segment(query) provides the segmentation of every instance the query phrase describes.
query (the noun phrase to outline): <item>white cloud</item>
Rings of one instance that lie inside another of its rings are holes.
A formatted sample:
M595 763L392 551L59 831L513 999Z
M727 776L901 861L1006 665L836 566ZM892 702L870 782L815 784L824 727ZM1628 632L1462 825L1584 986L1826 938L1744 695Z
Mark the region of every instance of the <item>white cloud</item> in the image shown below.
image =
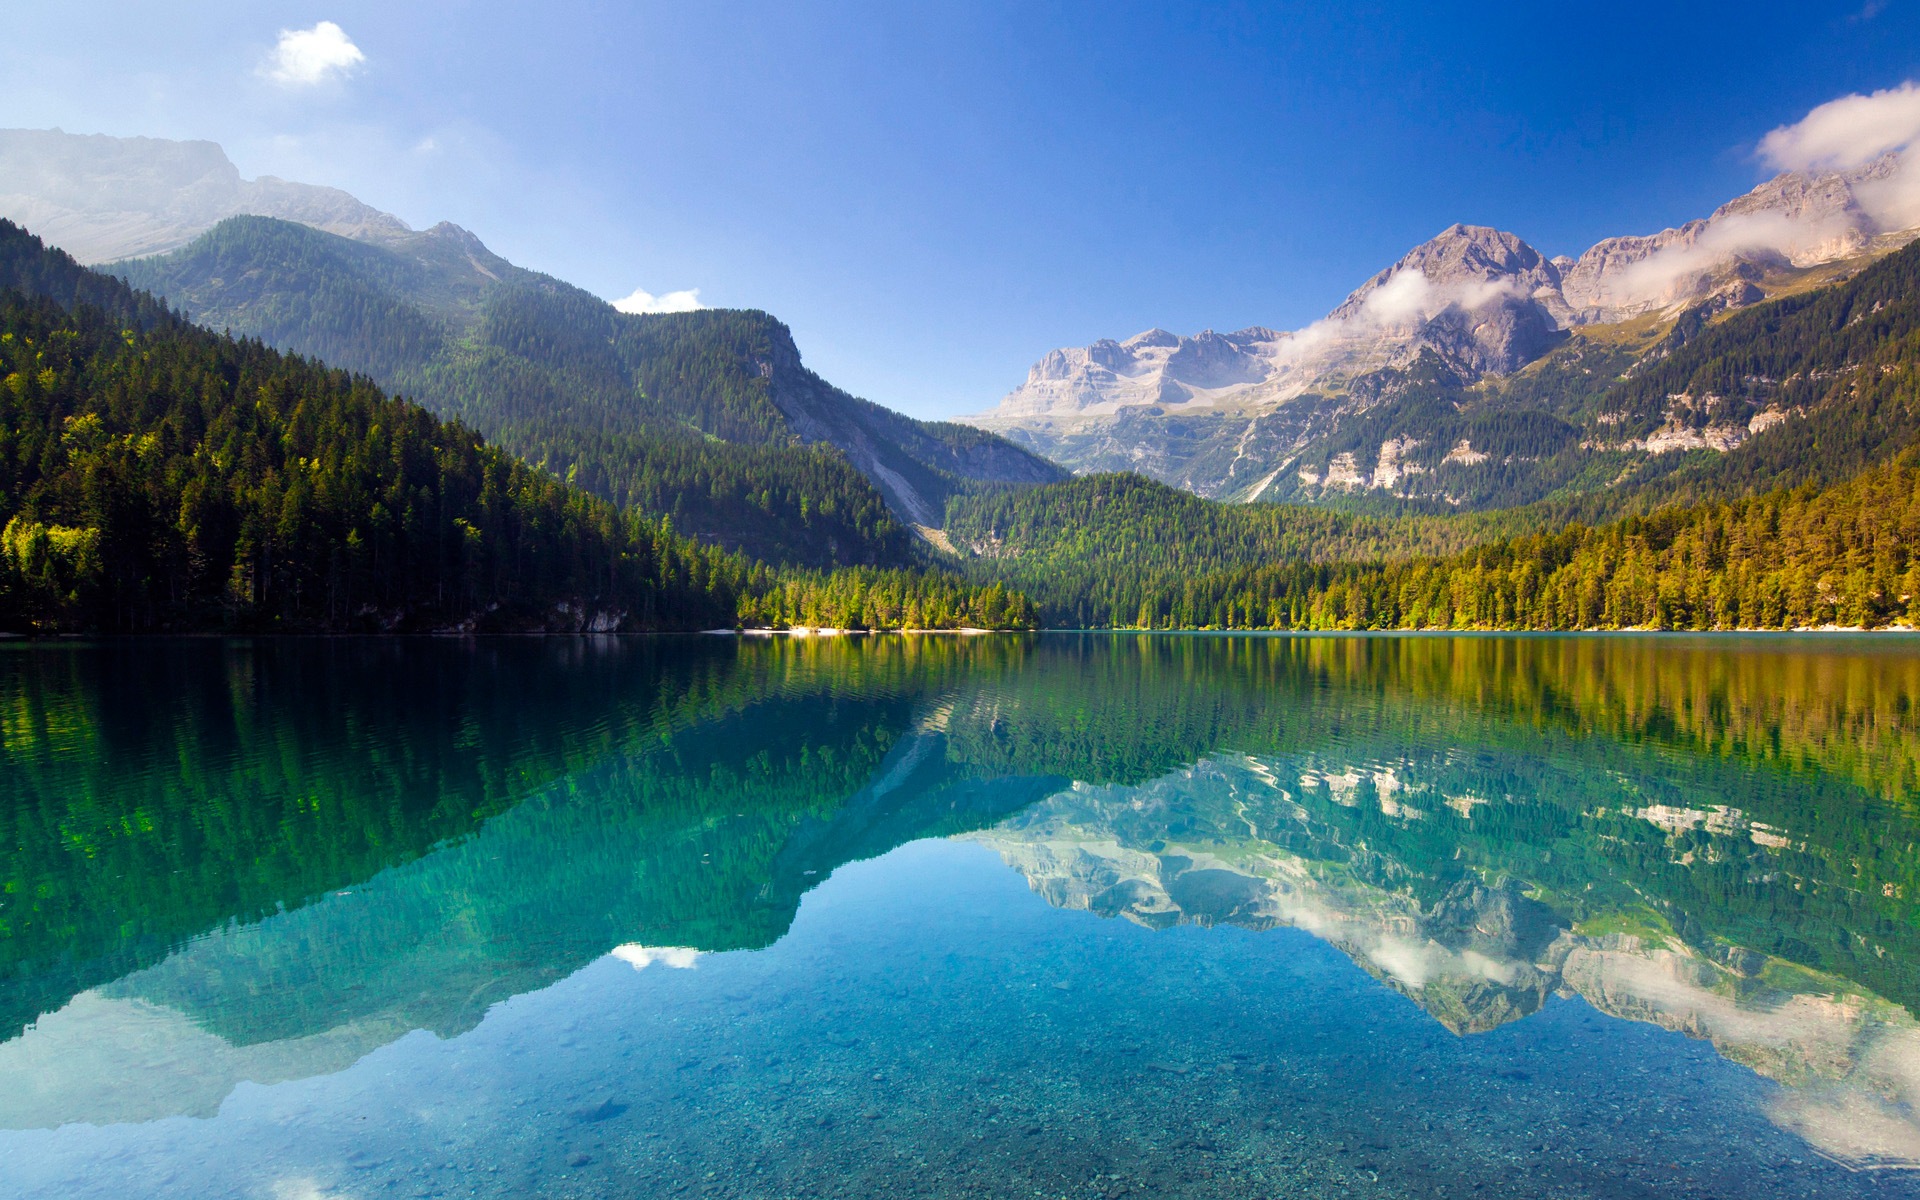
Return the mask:
M609 953L614 957L628 963L638 972L657 962L674 969L692 969L702 952L690 947L649 947L636 943L628 943L615 948Z
M1462 280L1439 286L1420 268L1408 267L1397 270L1366 296L1357 309L1345 315L1329 315L1296 332L1278 347L1274 358L1283 365L1306 362L1345 343L1374 341L1384 332L1409 332L1455 305L1471 313L1500 298L1520 294L1523 286L1511 279Z
M1733 214L1708 223L1692 241L1675 243L1625 268L1614 285L1610 299L1615 303L1668 302L1681 297L1668 291L1685 279L1745 255L1772 253L1792 259L1842 231L1833 221L1799 221L1781 212Z
M1852 94L1817 106L1797 123L1770 131L1759 145L1760 156L1768 163L1781 170L1846 170L1861 166L1890 151L1904 149L1920 139L1920 86L1909 82L1868 95Z
M613 306L620 312L634 314L688 312L704 308L699 299L699 288L667 292L657 296L642 289L637 289L629 295L613 301Z
M339 25L331 21L321 21L309 30L281 30L277 45L260 70L268 79L287 87L312 86L349 73L365 62L365 55L348 37Z
M1366 318L1383 325L1399 324L1411 318L1422 318L1432 298L1433 288L1431 282L1421 270L1405 269L1396 272L1368 296L1363 304L1362 312Z
M1920 85L1909 82L1868 95L1852 94L1818 105L1799 121L1770 131L1756 147L1759 158L1775 170L1798 172L1859 172L1850 182L1857 213L1797 209L1737 212L1714 218L1690 236L1666 246L1624 270L1608 290L1609 303L1668 303L1693 293L1676 285L1735 259L1755 255L1777 255L1802 266L1830 260L1858 249L1861 237L1920 226ZM1897 156L1883 165L1874 165L1887 155Z
M1900 156L1892 169L1856 184L1855 195L1882 230L1904 229L1920 223L1920 111L1920 86L1911 81L1867 95L1853 94L1819 105L1799 122L1773 130L1759 143L1760 156L1778 169L1846 171L1862 167L1892 152Z

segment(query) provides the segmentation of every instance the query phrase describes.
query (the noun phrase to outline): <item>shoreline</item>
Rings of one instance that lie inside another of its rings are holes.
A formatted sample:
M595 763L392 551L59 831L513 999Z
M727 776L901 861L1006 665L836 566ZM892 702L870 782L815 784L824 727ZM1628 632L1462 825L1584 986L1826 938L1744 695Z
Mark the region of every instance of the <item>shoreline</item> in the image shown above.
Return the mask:
M1883 626L1847 626L1745 627L1701 630L1642 627L1561 630L1530 628L1440 629L1293 629L1200 627L1172 628L1042 626L1030 629L936 628L747 627L694 630L509 630L482 632L463 630L375 631L233 631L67 632L36 634L0 631L0 644L163 639L315 639L338 638L405 639L570 638L595 637L705 637L710 636L824 638L890 635L926 635L975 636L1049 634L1120 634L1312 637L1355 637L1670 636L1907 635L1920 634L1920 626L1902 624Z

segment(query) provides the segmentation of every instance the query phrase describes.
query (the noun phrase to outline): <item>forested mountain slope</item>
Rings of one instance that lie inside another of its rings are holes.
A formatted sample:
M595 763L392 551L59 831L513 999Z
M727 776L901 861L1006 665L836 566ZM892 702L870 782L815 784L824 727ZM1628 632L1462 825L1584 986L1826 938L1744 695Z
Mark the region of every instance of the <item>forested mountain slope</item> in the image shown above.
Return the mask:
M677 534L663 518L613 506L487 445L467 428L383 395L368 379L194 327L119 281L89 272L10 223L0 223L0 630L695 628L811 616L810 624L1017 625L1029 621L1021 598L918 571L787 575Z
M514 267L450 224L376 245L265 217L235 217L169 255L117 265L116 273L186 310L195 320L359 371L444 415L457 417L526 459L613 502L671 516L681 531L778 563L901 565L914 558L912 524L937 525L947 499L978 481L1048 482L1065 473L1000 439L963 426L915 421L840 392L803 366L786 326L764 313L729 309L633 316L561 281Z
M1222 596L1279 585L1221 581L1239 571L1270 570L1283 563L1390 562L1453 554L1473 546L1613 521L1676 506L1713 506L1783 489L1832 487L1885 464L1920 438L1920 245L1887 257L1848 281L1773 301L1702 324L1619 378L1624 350L1580 344L1500 386L1526 389L1532 409L1505 408L1482 395L1464 400L1421 363L1402 374L1403 390L1359 436L1404 442L1467 431L1521 463L1482 469L1482 480L1506 478L1512 486L1483 493L1489 501L1526 498L1519 472L1568 480L1551 498L1486 511L1447 514L1405 499L1329 511L1325 506L1220 504L1132 476L1087 476L1067 484L958 498L950 506L946 524L955 549L973 558L977 575L1014 582L1045 602L1049 621L1132 625L1192 609L1200 623L1267 623L1269 616L1226 615L1213 601L1173 604L1203 573L1224 573L1206 584ZM1707 438L1734 427L1754 429L1729 451L1683 450L1629 458L1620 443ZM1595 443L1580 425L1609 432L1610 443Z
M949 504L945 527L950 543L978 580L997 580L1043 601L1049 624L1129 627L1140 623L1142 596L1171 580L1188 580L1230 569L1277 562L1375 561L1455 551L1491 534L1446 516L1383 517L1295 505L1236 505L1205 499L1136 474L1091 475L1044 487L990 491L957 498Z
M1920 625L1920 457L1912 451L1828 489L1801 488L1631 517L1600 527L1581 526L1494 542L1452 556L1381 565L1288 563L1226 571L1186 582L1164 577L1138 590L1142 625L1315 629L1767 629Z
M1236 525L1237 510L1221 506L1210 534L1180 551L1149 539L1079 561L1060 537L1027 559L977 559L970 568L982 579L1005 579L1025 589L1040 605L1043 624L1082 627L1289 629L1765 629L1920 625L1920 450L1910 450L1829 488L1808 484L1730 500L1669 507L1596 526L1577 524L1435 553L1435 548L1492 536L1490 521L1370 518L1297 507L1274 507L1271 525ZM1085 486L1125 487L1115 506L1136 518L1100 522L1101 538L1154 528L1156 515L1176 511L1175 493L1139 479L1094 476ZM1241 554L1239 564L1203 569Z

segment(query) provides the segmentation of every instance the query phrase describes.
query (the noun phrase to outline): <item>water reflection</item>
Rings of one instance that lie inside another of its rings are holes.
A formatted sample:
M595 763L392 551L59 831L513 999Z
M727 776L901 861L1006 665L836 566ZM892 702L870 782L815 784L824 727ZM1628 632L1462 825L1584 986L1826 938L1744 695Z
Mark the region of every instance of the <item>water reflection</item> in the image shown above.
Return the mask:
M1806 843L1746 820L1738 810L1638 805L1646 784L1625 771L1597 783L1618 806L1538 759L1503 763L1501 774L1527 788L1490 799L1472 791L1473 775L1495 764L1441 751L1430 760L1363 765L1225 755L1138 787L1075 787L974 838L997 851L1047 902L1160 928L1181 924L1300 928L1329 943L1458 1035L1486 1032L1539 1011L1550 996L1578 996L1610 1016L1643 1021L1710 1041L1720 1054L1792 1087L1769 1107L1774 1120L1855 1167L1920 1166L1920 1028L1904 1008L1846 978L1727 939L1740 914L1725 911L1747 891L1768 886L1831 890L1836 882L1797 873L1792 858ZM1722 910L1683 909L1663 900L1664 882L1636 846L1672 855L1666 862L1733 881ZM1432 866L1435 843L1455 847L1452 861ZM1792 938L1794 914L1786 914L1774 937ZM1474 824L1503 826L1504 836L1486 837ZM1865 941L1865 952L1884 955L1885 944Z
M1918 788L1920 655L1907 639L1324 639L1046 636L843 640L620 639L475 644L353 641L12 648L0 653L0 1127L19 1130L216 1117L241 1086L330 1077L418 1030L458 1041L504 1001L548 988L608 954L630 972L700 975L708 955L780 943L806 895L841 867L928 837L956 837L991 848L1049 902L1151 927L1296 928L1319 938L1451 1032L1472 1039L1545 1014L1557 997L1694 1038L1779 1086L1755 1097L1774 1125L1851 1168L1920 1166L1920 993ZM792 1088L788 1068L743 1074L742 1087ZM954 959L954 985L998 987Z
M449 710L406 703L422 672L391 660L412 649L335 647L368 687L345 687L346 712L323 699L248 730L259 740L225 757L228 771L169 776L146 744L204 743L204 723L231 730L226 709L195 713L122 749L42 756L31 798L94 821L94 839L74 848L37 844L22 865L68 872L8 890L23 935L12 940L11 1000L47 1014L0 1052L0 1072L26 1085L0 1097L0 1122L15 1128L212 1114L238 1081L267 1083L334 1071L412 1029L452 1038L476 1025L493 1002L551 984L611 950L637 961L768 945L787 930L801 894L842 863L913 839L987 826L1060 782L960 780L914 702L945 679L940 653L861 657L854 671L824 670L818 657L777 647L718 671L712 650L696 645L690 662L645 641L587 648L503 647L476 663L465 650L427 646L426 694L459 696ZM76 971L28 957L59 930L19 894L65 900L70 930L101 931L79 946L82 977L108 975L131 959L152 961L65 998L50 998ZM248 921L263 900L215 924L219 867L265 858L290 841L284 873L255 875L282 911ZM241 662L277 683L315 670L306 646L241 650ZM140 925L114 938L119 913L176 930L213 926L160 955ZM248 808L264 789L268 803L217 850L205 842L210 817ZM144 914L142 904L181 852L212 858L166 884L173 909ZM313 870L381 851L398 864L355 880L351 867ZM99 843L118 840L112 855L136 867L102 880ZM387 783L369 783L366 759L397 760ZM131 779L91 775L106 761L132 762ZM489 736L492 722L529 725L521 738ZM123 1087L117 1064L139 1063L140 1087ZM423 774L438 803L409 803ZM277 793L259 783L265 771L287 772Z

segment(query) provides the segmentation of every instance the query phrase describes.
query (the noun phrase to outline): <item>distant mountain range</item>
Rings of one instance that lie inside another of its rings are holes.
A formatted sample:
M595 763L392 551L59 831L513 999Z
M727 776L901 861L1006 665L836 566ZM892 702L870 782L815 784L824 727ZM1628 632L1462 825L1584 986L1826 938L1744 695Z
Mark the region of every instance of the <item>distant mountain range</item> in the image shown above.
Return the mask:
M679 530L774 563L902 566L926 558L911 529L939 527L948 497L979 483L1040 483L1065 478L1065 471L991 434L956 424L918 421L846 394L805 368L787 327L766 313L731 309L633 316L570 284L507 262L466 230L446 222L420 231L337 190L270 179L246 181L213 143L75 136L53 131L0 131L0 216L9 216L164 299L198 322L367 375L442 415L458 418L523 458L608 499L672 516Z
M1212 498L1314 501L1368 495L1428 502L1438 509L1496 507L1542 498L1566 487L1569 461L1546 465L1562 447L1530 446L1521 454L1476 440L1452 419L1416 421L1390 435L1349 446L1359 428L1414 397L1457 414L1550 421L1578 459L1604 459L1618 469L1675 450L1724 451L1778 423L1783 413L1756 414L1737 423L1692 421L1687 413L1660 413L1624 424L1595 400L1643 364L1660 358L1721 313L1836 279L1920 234L1920 215L1905 205L1901 158L1890 154L1851 172L1784 173L1700 220L1650 236L1607 238L1576 258L1545 256L1514 234L1480 226L1454 225L1369 279L1323 319L1293 333L1261 327L1184 337L1157 328L1127 339L1053 351L992 411L962 420L1005 435L1078 471L1134 470Z
M1052 354L985 425L918 421L846 394L806 368L786 326L762 311L718 310L638 315L492 254L476 236L446 223L420 232L322 189L254 189L196 144L33 135L12 144L41 148L39 211L81 239L190 237L182 246L106 268L207 326L297 352L337 370L302 384L345 396L362 376L473 429L526 464L621 507L626 528L689 566L659 585L691 606L767 624L1027 624L1029 598L1047 625L1186 627L1782 627L1920 622L1905 483L1916 466L1920 245L1906 245L1920 218L1897 203L1917 182L1895 156L1846 173L1781 176L1702 221L1649 238L1611 239L1577 259L1548 259L1511 233L1458 225L1408 254L1306 330L1176 336L1162 331ZM90 611L59 570L96 567L82 513L48 490L45 510L1 547L53 614ZM317 571L338 596L357 589L366 529L394 526L407 502L339 495L336 560L284 559L286 578ZM211 558L187 544L210 529L178 507L153 513L205 613L234 608ZM64 267L52 288L37 246L20 257L26 297L51 297L73 317L113 279ZM354 234L227 208L286 194L329 205ZM214 180L198 208L155 183L144 210L130 180ZM105 370L137 369L96 329L88 344ZM218 456L193 459L193 472L253 472L257 464ZM33 410L34 437L52 437L65 412ZM330 600L320 622L363 619ZM489 582L502 605L517 598L505 577ZM243 498L261 522L272 494ZM319 594L294 586L289 612ZM72 461L49 478L80 480Z

